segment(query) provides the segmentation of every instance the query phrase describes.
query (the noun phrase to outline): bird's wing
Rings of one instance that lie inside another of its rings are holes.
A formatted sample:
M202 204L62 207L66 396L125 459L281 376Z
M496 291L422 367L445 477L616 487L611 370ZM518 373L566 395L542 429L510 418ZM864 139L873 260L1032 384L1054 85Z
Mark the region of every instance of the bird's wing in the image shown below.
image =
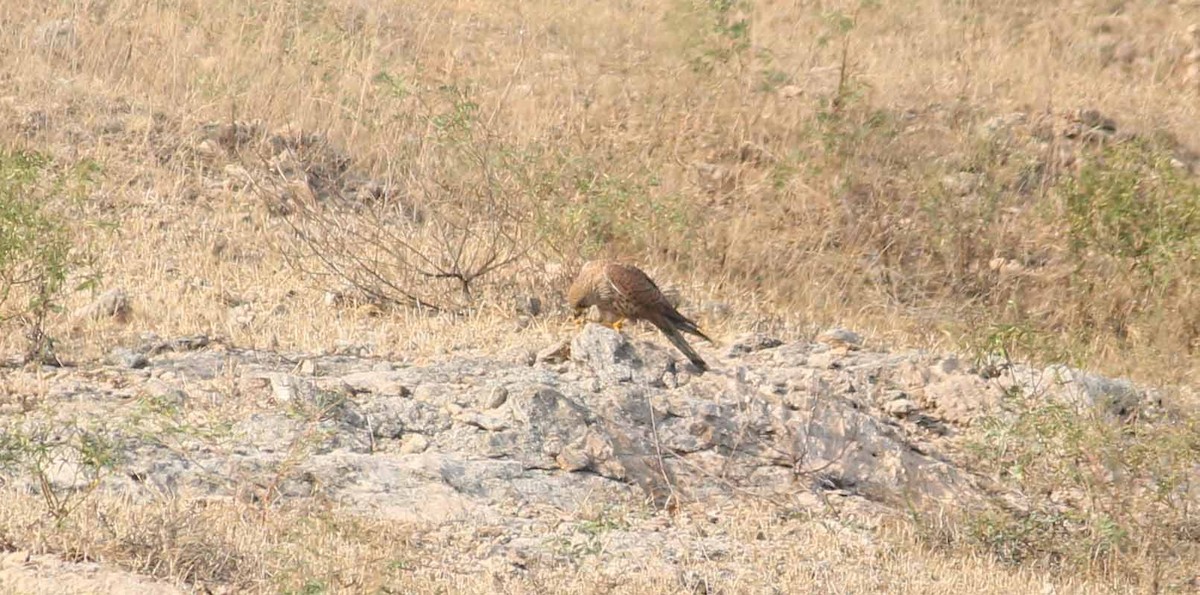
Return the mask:
M644 272L635 267L619 264L613 264L606 268L606 276L612 288L626 300L642 309L663 313L671 311L673 308L657 286Z

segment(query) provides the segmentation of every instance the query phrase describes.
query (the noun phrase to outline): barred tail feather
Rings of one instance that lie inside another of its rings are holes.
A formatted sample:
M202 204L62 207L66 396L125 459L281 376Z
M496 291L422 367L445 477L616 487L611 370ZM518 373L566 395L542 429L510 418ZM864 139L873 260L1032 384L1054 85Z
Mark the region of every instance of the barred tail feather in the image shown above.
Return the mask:
M660 329L671 343L689 359L689 361L701 371L706 371L709 369L707 364L696 352L679 331L672 327L660 327Z

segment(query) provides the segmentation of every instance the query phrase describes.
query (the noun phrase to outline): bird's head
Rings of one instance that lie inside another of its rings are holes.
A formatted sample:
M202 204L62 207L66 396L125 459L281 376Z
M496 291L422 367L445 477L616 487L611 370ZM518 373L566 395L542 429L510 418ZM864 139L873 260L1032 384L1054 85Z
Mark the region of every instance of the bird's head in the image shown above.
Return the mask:
M567 302L573 313L572 318L578 318L585 314L591 304L589 288L584 284L578 282L571 285L567 293Z
M569 303L571 310L571 318L577 320L583 319L587 314L590 308L590 305L585 305L585 300L575 302L571 302Z
M597 306L598 297L597 293L598 285L605 282L605 275L604 270L607 265L606 261L590 261L582 265L576 277L568 289L566 298L568 305L573 311L572 317L578 320L582 320L589 315L590 310Z

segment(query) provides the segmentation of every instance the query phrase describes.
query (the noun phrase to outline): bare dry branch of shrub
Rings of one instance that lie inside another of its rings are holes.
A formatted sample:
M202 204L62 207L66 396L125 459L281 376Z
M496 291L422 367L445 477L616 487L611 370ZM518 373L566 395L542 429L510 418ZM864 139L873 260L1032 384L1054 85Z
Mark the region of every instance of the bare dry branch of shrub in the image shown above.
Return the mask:
M488 278L524 257L536 243L537 235L529 230L534 219L516 163L519 159L476 119L476 106L459 93L439 107L422 103L428 113L409 124L423 127L416 140L393 155L385 181L356 179L353 173L316 171L312 139L272 143L283 148L269 162L271 174L262 186L293 234L282 249L289 263L303 273L326 284L326 290L341 285L371 303L456 313L475 306Z

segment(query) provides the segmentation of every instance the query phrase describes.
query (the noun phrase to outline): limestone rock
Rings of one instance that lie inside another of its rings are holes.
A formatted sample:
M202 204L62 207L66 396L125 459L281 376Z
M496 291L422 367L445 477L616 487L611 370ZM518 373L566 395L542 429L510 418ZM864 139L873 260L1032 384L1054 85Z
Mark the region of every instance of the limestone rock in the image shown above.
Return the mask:
M132 313L132 306L130 298L123 288L113 288L103 293L90 303L74 312L73 317L78 320L94 320L111 319L120 323L127 323Z
M833 328L822 332L817 337L817 341L828 344L833 347L837 347L852 350L861 348L863 341L861 335L852 331L841 328Z
M727 348L727 356L734 357L747 354L754 352L777 347L783 344L781 340L767 335L755 333L739 337Z
M620 332L595 324L589 324L571 341L571 356L573 360L589 367L599 380L604 384L642 383L654 386L663 386L663 374L674 370L674 363L663 349L645 342L635 346Z
M571 343L565 340L563 340L546 347L539 351L534 358L535 362L550 363L560 363L565 361L570 358L571 352Z
M604 548L606 555L588 559L610 572L625 572L634 561L652 561L683 543L674 524L657 517L626 529L604 524L612 539L601 544L554 516L588 503L649 503L670 510L681 500L713 508L713 519L745 497L786 500L802 512L836 506L900 511L969 508L994 497L977 476L958 466L951 450L957 429L986 417L1003 420L1012 399L1052 400L1127 415L1156 403L1152 395L1132 384L1063 367L1040 368L1015 364L988 378L957 357L919 352L837 351L825 343L787 342L761 335L738 338L727 354L727 372L693 376L677 373L673 348L658 339L639 341L599 325L588 325L570 342L571 360L555 366L533 366L494 354L459 355L416 365L381 361L358 354L285 354L239 349L160 349L144 370L112 365L94 373L64 369L47 396L56 406L0 418L2 431L57 428L56 408L105 421L104 435L121 449L121 473L108 474L95 490L128 498L156 498L166 492L209 498L240 498L247 486L269 486L281 503L317 497L344 513L399 521L434 532L464 527L476 532L462 538L480 555L509 570L511 558L525 564L559 560L555 543ZM0 484L12 489L38 491L37 479L15 467L0 468ZM51 479L57 486L80 486L78 468L67 465ZM241 394L234 416L203 425ZM702 544L709 556L729 546L716 534ZM849 332L835 335L846 345L862 344ZM148 336L145 346L176 343Z
M110 363L132 369L144 368L149 365L149 360L145 355L126 348L119 347L113 350L107 358Z

